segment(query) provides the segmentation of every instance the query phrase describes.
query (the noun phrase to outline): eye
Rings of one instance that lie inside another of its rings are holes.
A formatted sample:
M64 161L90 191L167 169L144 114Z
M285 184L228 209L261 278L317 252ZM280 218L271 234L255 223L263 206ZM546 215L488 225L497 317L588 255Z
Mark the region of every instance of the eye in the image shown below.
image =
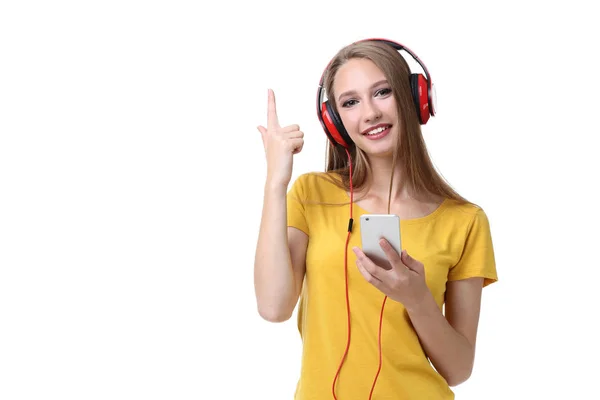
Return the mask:
M378 90L375 94L375 96L385 96L389 95L392 91L390 88L385 88ZM346 100L348 101L343 102L341 106L345 108L350 107L356 104L357 104L357 100L353 99Z
M350 99L352 100L349 100L345 101L342 105L342 107L348 107L353 105L356 104L356 100Z

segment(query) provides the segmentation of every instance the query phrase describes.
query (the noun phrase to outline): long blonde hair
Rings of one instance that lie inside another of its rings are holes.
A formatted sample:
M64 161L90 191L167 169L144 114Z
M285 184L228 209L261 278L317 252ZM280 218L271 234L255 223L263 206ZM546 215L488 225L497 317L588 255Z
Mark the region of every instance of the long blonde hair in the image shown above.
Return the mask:
M437 172L429 156L423 136L411 92L410 81L410 69L406 61L397 50L387 44L374 41L364 41L351 44L341 49L332 60L325 74L324 87L327 97L336 113L337 109L334 99L333 86L336 75L340 67L353 58L368 59L382 70L390 86L397 104L397 112L400 124L400 132L393 158L393 167L399 159L409 190L413 195L431 194L456 200L462 203L471 203L456 192ZM344 149L333 145L327 141L326 174L319 174L347 192L350 188L350 172L347 153ZM367 175L373 172L365 153L352 142L348 148L352 161L352 181L355 192L367 188ZM393 173L392 171L389 196L391 200ZM341 179L336 179L330 175L336 175Z

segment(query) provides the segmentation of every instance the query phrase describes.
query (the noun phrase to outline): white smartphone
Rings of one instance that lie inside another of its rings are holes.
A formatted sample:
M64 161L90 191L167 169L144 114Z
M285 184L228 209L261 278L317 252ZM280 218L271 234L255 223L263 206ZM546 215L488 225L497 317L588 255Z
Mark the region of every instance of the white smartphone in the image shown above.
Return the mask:
M379 243L380 238L385 238L400 255L402 249L401 245L400 220L399 216L392 214L362 214L360 220L360 227L362 247L363 252L376 264L386 269L391 268L390 264L386 255Z

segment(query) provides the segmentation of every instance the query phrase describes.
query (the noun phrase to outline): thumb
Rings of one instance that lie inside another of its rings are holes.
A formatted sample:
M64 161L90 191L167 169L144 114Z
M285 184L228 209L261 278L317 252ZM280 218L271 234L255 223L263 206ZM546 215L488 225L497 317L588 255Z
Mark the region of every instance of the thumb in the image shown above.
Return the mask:
M267 133L267 129L261 125L260 124L257 128L258 130L261 134L262 140L263 140L263 144L265 144L266 135Z
M423 264L408 254L407 250L403 250L402 252L402 256L401 258L403 263L412 270L418 273L422 273L423 271Z

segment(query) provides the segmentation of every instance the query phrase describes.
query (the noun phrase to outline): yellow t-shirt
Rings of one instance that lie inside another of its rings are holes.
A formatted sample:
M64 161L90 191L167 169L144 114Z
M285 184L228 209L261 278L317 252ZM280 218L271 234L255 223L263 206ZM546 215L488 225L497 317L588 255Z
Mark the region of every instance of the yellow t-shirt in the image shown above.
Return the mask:
M298 327L303 343L301 372L295 395L295 400L332 400L332 384L347 344L347 319L344 262L349 214L349 204L339 206L303 204L302 201L315 202L348 203L350 198L345 191L321 177L323 173L302 174L293 184L287 196L288 225L304 231L309 237L306 259L306 275L298 307ZM447 281L476 277L485 277L484 287L497 280L495 261L488 219L481 208L447 199L435 211L424 217L400 221L402 247L412 256L424 264L427 284L441 310ZM400 302L386 299L382 328L382 365L373 394L372 400L428 399L445 400L454 398L454 394L443 377L431 366L406 311ZM378 336L380 312L385 295L365 280L355 264L356 256L352 250L353 246L361 247L359 216L368 212L354 204L353 214L354 224L348 247L348 277L351 320L351 336L349 350L336 383L337 400L367 400L379 365Z

